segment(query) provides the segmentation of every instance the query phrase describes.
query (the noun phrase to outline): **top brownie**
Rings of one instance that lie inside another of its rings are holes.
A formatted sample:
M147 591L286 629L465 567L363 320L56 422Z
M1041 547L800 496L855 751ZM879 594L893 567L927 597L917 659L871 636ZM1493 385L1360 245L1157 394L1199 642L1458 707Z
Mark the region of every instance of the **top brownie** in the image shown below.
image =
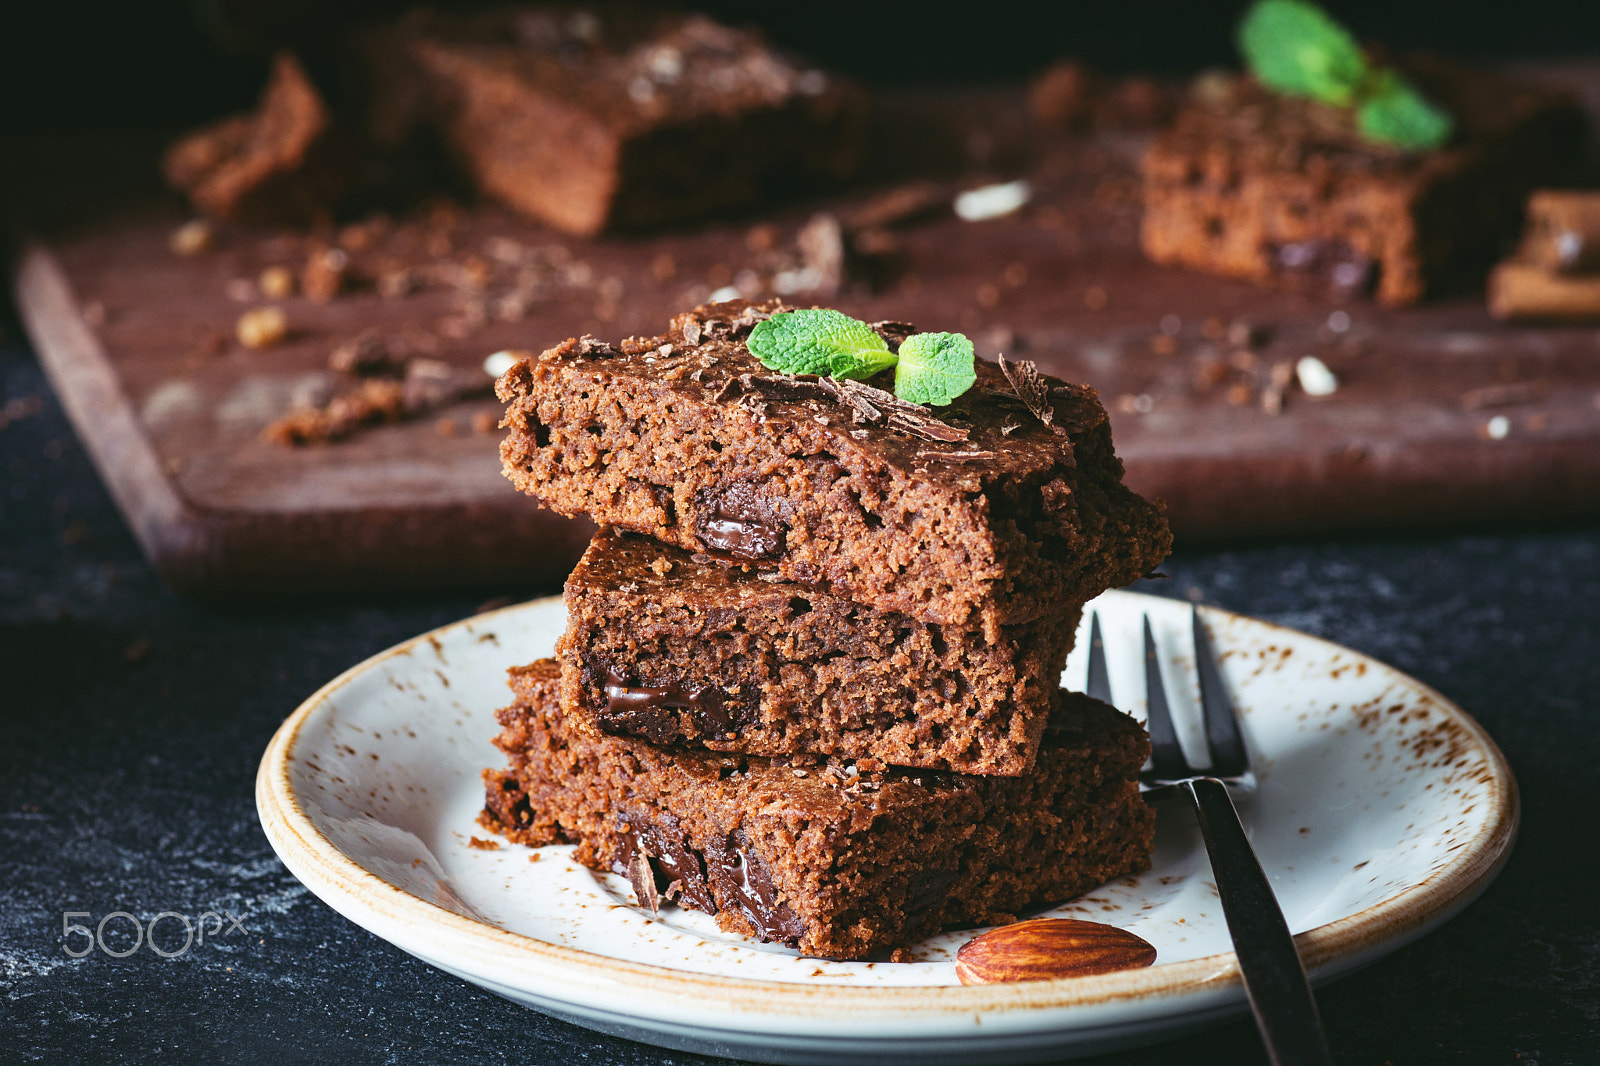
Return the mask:
M1003 366L979 360L976 385L945 408L908 405L873 385L888 386L887 376L866 383L773 373L749 352L746 341L755 323L787 307L734 301L679 314L663 336L613 343L575 338L517 365L499 380L498 395L508 402L502 456L508 478L560 514L580 514L684 548L733 559L883 610L903 612L927 623L983 626L990 640L1001 639L1001 626L1027 621L1141 577L1164 558L1172 539L1160 509L1124 487L1105 412L1091 389L1038 375L1030 364ZM902 322L875 325L893 350L912 330Z

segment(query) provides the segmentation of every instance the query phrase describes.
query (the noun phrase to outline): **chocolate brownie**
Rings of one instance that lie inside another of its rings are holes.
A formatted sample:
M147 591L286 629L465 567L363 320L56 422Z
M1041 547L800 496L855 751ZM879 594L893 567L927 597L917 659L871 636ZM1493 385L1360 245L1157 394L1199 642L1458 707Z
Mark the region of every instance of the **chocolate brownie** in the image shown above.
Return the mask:
M358 166L354 151L335 123L332 114L298 61L288 53L278 54L257 112L231 117L182 138L169 148L162 163L167 182L188 194L197 210L220 219L251 224L303 224L326 218L356 182Z
M1456 120L1456 139L1437 151L1408 152L1363 139L1351 110L1270 92L1248 77L1209 76L1201 81L1169 131L1155 141L1142 161L1145 211L1140 237L1150 259L1294 289L1329 290L1337 296L1373 292L1382 304L1403 305L1459 283L1477 281L1516 231L1527 191L1573 167L1582 145L1582 114L1569 98L1501 76L1427 58L1405 63L1407 76Z
M1002 641L986 641L980 627L943 626L865 607L827 593L636 536L602 530L565 584L568 627L556 651L564 664L563 707L607 733L749 754L833 756L965 773L1021 775L1032 766L1081 612L1081 603L1068 603L1035 621L1006 627Z
M819 181L838 180L854 170L864 135L865 103L860 91L769 49L754 32L731 29L703 17L632 10L515 6L468 14L417 13L367 42L367 64L380 80L368 124L380 140L397 141L407 126L432 126L449 153L478 187L527 215L573 234L656 225L757 202L771 195L813 190Z
M800 768L781 759L668 751L636 740L595 735L561 714L554 659L510 671L515 702L497 714L504 729L494 743L511 758L507 770L485 770L487 801L480 823L521 844L577 843L576 859L596 870L628 873L644 906L666 899L716 915L723 929L788 945L805 954L850 960L893 949L944 927L1005 923L1030 906L1061 902L1117 876L1148 869L1154 818L1138 790L1137 773L1150 747L1142 727L1114 709L1084 696L1063 694L1033 770L1023 778L987 777L912 770L866 771L845 762Z
M566 342L510 369L496 386L508 406L502 456L508 478L560 514L580 514L693 551L718 552L862 604L942 625L981 626L988 640L1000 641L1006 626L1036 619L1143 576L1166 556L1171 537L1160 509L1124 487L1105 412L1092 389L1039 375L1030 364L1002 366L979 359L976 385L945 408L908 405L884 391L886 374L869 383L774 374L751 355L745 342L754 323L784 306L737 301L706 306L675 317L667 334L613 345L586 337ZM906 324L878 324L892 349L909 333Z

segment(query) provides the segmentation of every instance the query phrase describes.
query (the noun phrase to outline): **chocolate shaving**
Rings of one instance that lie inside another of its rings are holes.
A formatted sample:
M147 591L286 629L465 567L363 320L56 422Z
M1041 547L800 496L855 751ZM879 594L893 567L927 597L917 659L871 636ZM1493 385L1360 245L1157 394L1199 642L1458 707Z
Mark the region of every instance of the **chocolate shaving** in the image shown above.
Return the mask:
M772 312L766 311L753 305L745 307L738 317L732 320L728 325L730 336L738 336L749 333L758 322L763 321L771 317Z
M1011 363L1001 353L998 357L998 365L1018 398L1040 422L1048 426L1058 435L1068 435L1065 429L1054 424L1054 410L1048 399L1048 388L1034 362L1025 360Z
M618 349L609 342L597 339L591 335L586 334L579 338L573 350L581 357L613 357L619 354Z
M870 328L886 341L893 350L898 351L899 346L912 334L916 332L916 327L909 323L893 320L884 320L869 324Z
M739 398L737 405L747 410L755 417L758 422L765 423L767 419L767 402L756 395L744 395Z
M627 875L635 893L636 900L640 906L648 906L653 915L659 913L660 905L660 896L656 886L654 872L643 849L640 847L635 849L628 863Z
M990 460L996 457L998 453L987 450L976 449L961 451L918 451L915 456L919 459L933 459L952 462L974 462Z
M834 398L851 408L856 422L882 422L889 427L923 439L950 442L967 440L970 431L941 421L931 416L923 407L903 401L886 391L849 379L819 378L819 383L833 394Z
M719 403L737 397L736 402L759 414L765 414L765 402L799 403L812 400L825 401L834 399L835 395L815 375L783 376L765 376L746 373L727 379L711 398Z

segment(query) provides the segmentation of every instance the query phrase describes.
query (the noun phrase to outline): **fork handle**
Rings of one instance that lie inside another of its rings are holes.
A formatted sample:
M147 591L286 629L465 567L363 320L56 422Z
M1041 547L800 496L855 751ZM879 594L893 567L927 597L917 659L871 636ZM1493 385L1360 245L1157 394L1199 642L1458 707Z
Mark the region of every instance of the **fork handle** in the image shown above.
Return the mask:
M1331 1057L1310 985L1278 902L1248 840L1233 802L1221 780L1201 777L1188 780L1181 786L1193 803L1212 868L1214 879L1241 969L1245 989L1270 1061L1279 1066L1331 1066Z

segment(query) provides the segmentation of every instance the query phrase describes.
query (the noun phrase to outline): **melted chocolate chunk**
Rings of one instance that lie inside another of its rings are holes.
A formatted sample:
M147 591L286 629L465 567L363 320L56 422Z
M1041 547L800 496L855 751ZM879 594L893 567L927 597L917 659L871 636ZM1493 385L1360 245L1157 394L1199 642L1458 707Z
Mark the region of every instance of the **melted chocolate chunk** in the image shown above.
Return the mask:
M785 549L786 527L778 517L770 501L760 498L748 483L739 482L720 492L705 489L697 495L698 515L696 521L696 531L707 548L752 561L764 561L778 558Z
M804 923L787 904L779 901L776 889L766 868L754 854L749 842L741 829L706 850L707 869L725 896L731 897L756 930L760 939L796 947L805 930Z
M718 909L707 885L706 868L699 853L688 845L686 837L676 819L669 815L662 815L659 822L636 814L620 814L617 820L617 835L620 845L618 857L613 860L613 870L635 879L641 855L646 859L654 880L643 892L637 882L634 887L641 906L649 906L649 892L674 894L683 905L715 915Z
M958 870L942 869L925 869L909 875L906 903L903 908L908 939L925 931L920 927L930 923L942 907L958 874Z
M598 716L603 732L641 736L657 744L666 744L682 735L678 717L673 711L688 711L699 725L702 733L719 737L734 731L734 719L725 706L724 693L715 686L674 683L657 686L646 686L632 682L612 668L606 668L604 690L606 701ZM591 669L591 673L597 677L600 671Z

